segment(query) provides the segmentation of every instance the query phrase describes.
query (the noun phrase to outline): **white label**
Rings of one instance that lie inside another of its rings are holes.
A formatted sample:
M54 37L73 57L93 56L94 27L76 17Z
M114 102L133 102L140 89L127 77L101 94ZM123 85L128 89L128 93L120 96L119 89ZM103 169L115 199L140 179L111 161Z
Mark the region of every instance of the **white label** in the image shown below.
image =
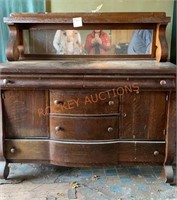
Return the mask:
M76 17L78 18L73 18L73 27L82 27L83 26L82 22L82 18L80 17Z

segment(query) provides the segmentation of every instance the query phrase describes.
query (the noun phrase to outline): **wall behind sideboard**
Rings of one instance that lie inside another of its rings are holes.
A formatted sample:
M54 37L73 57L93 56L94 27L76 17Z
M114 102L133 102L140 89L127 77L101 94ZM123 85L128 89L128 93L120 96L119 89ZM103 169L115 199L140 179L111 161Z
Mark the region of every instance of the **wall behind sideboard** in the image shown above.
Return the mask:
M174 0L46 0L46 11L49 12L91 12L97 8L98 6L102 4L102 6L99 12L166 12L166 15L171 17L171 22L168 24L167 29L167 40L169 45L169 49L170 51L171 35L172 28L173 12Z

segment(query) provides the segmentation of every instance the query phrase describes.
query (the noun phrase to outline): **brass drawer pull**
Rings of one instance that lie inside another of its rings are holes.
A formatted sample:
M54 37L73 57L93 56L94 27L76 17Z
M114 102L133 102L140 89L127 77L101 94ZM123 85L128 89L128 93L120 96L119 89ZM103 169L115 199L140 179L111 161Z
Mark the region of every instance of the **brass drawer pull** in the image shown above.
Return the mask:
M54 104L56 105L63 104L63 101L58 100L54 100Z
M10 83L11 83L11 81L7 79L3 79L3 84L6 85Z
M112 132L113 130L113 128L112 127L108 127L108 132Z
M10 151L13 155L16 151L16 150L13 146L10 150Z
M154 151L154 156L155 156L159 155L159 151L155 150L157 151Z
M127 115L126 113L123 113L123 114L124 119Z
M110 101L108 102L109 106L110 106L114 105L114 101Z
M166 85L167 83L165 80L161 80L160 83L160 85Z
M62 129L60 126L56 126L55 129L55 131L61 131Z

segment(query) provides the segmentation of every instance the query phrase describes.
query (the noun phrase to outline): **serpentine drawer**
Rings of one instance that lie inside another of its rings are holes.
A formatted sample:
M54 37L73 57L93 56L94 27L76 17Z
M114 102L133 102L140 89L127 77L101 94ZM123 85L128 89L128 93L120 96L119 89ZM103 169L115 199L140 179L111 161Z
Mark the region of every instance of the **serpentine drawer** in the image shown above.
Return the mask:
M50 90L50 112L52 113L65 114L81 114L85 115L90 114L111 114L118 113L119 111L119 99L117 95L114 95L114 91L110 90L112 89L106 90L87 90L81 89L83 90Z
M5 147L6 145L5 153L7 160L11 162L25 162L23 161L30 162L36 161L41 162L46 162L63 166L93 166L105 166L122 163L151 163L158 163L162 164L164 160L165 154L165 142L153 142L135 141L131 142L129 141L121 142L123 141L101 142L66 142L50 140L32 140L5 140Z
M58 139L79 140L103 140L118 139L119 135L118 134L118 120L119 120L117 116L97 117L60 117L62 116L55 117L51 116L53 117L50 117L50 134L52 139Z

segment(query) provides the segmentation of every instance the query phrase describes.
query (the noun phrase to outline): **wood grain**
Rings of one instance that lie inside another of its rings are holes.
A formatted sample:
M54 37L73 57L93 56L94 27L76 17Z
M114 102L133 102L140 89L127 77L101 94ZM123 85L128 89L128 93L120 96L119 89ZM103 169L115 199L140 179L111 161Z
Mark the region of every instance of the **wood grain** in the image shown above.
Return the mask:
M6 148L6 155L7 159L11 162L19 162L17 161L26 162L50 162L51 164L55 164L63 166L86 166L100 166L113 165L121 163L155 163L163 164L165 147L164 142L146 142L148 143L135 141L133 142L126 142L116 141L108 143L104 142L95 142L80 143L56 141L26 140L5 140ZM13 155L10 151L11 147L17 149ZM159 151L159 155L155 156L153 151Z
M38 113L38 109L43 108L41 109L45 109L47 101L46 100L45 101L46 97L45 91L26 91L22 90L24 91L7 91L3 92L3 100L4 120L5 118L4 125L5 137L8 138L20 138L41 137L48 137L48 121L47 116L39 116Z
M106 140L117 139L119 138L118 131L118 121L119 121L118 117L114 116L109 116L105 117L105 116L100 117L99 115L96 117L80 117L76 116L74 117L64 116L66 117L60 116L50 117L50 129L51 139L61 139L77 141L78 140ZM56 131L55 129L56 127L60 127L60 129Z
M122 116L120 124L120 138L136 139L157 140L164 140L165 138L166 121L167 117L166 113L167 109L167 104L166 97L167 93L163 92L141 92L138 94L128 94L123 96L121 100L121 106L120 111L121 109L123 114ZM123 115L126 114L126 116Z

